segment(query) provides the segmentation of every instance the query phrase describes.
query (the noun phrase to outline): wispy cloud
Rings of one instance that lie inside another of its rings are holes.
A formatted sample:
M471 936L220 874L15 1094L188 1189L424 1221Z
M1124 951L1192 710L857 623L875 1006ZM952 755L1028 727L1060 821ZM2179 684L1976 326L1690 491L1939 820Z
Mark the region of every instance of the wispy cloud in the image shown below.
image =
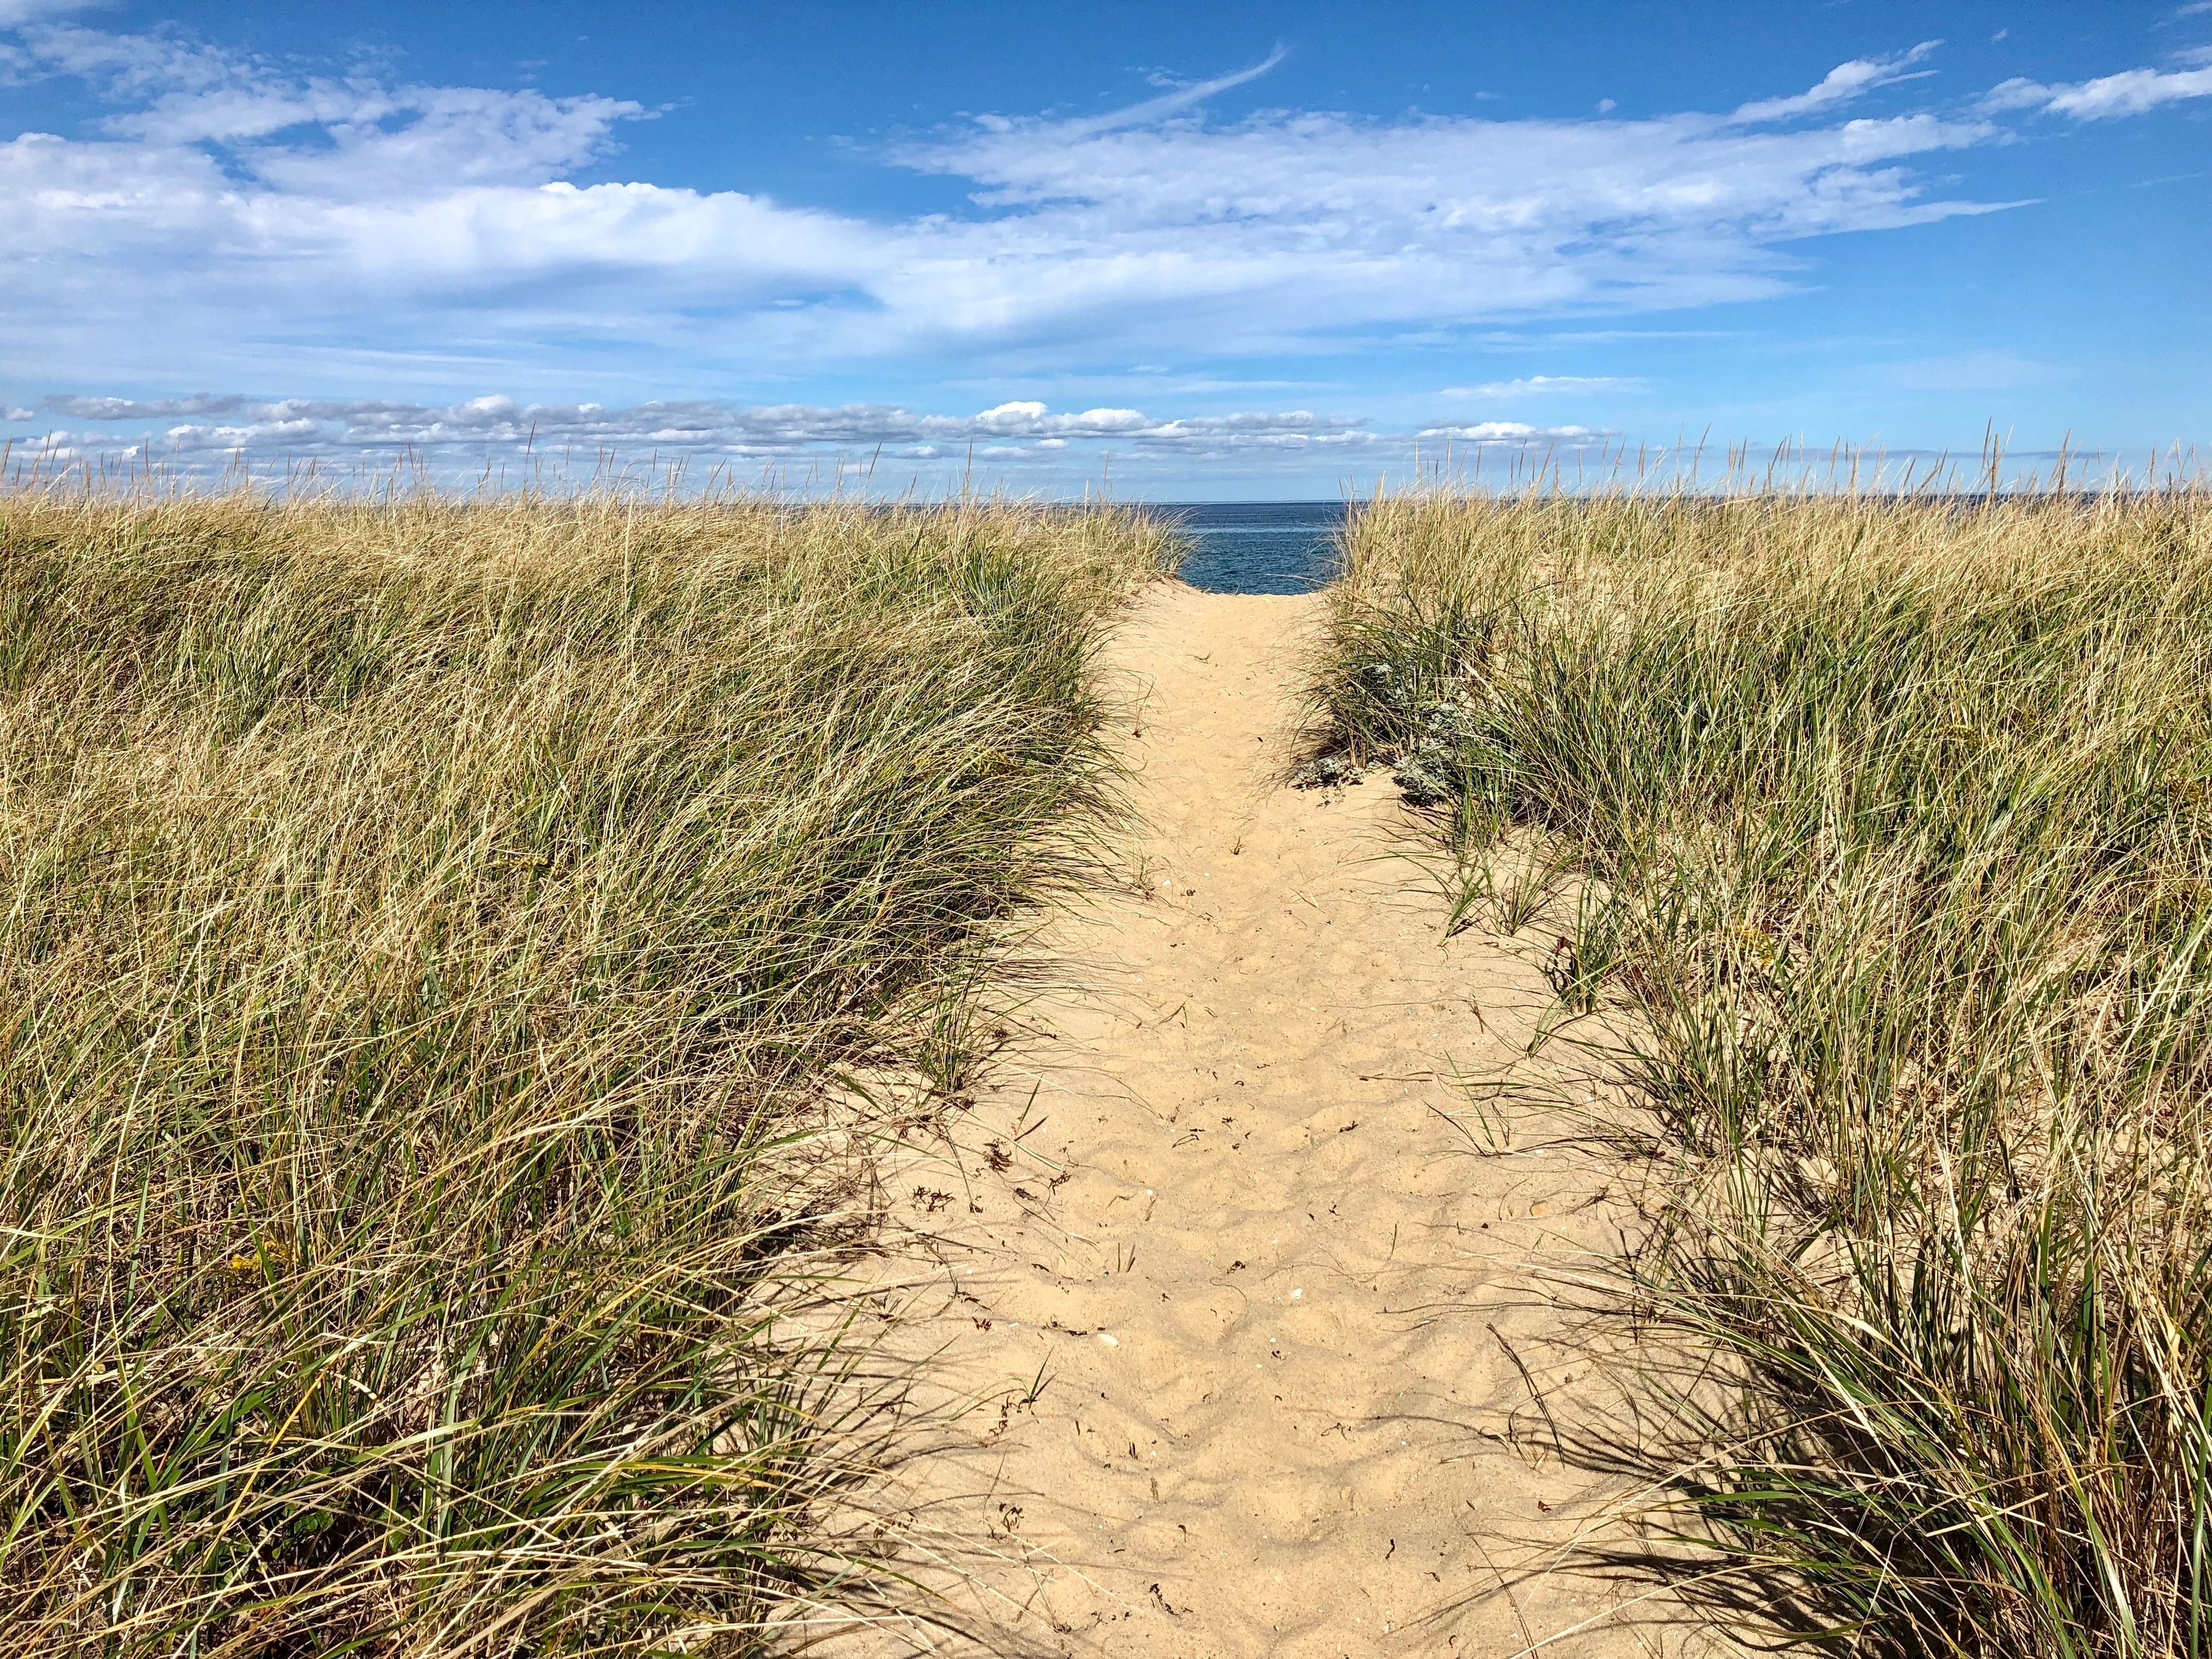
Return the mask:
M14 28L29 23L48 21L87 9L100 0L0 0L0 28Z
M1264 59L1251 67L1206 80L1178 86L1164 94L1099 117L1061 122L1064 130L1076 133L1102 132L1159 120L1194 108L1218 94L1259 79L1280 64L1288 53L1279 42ZM1002 117L982 117L981 124L988 129L1003 130L1012 125Z
M1368 118L1318 111L1267 111L1219 124L1205 106L1279 63L1282 52L1103 117L989 116L888 150L886 163L966 184L969 211L875 221L736 191L577 179L615 158L623 126L653 113L623 98L404 83L368 70L320 74L164 34L115 33L58 20L53 4L13 4L19 72L77 77L108 101L107 115L81 136L29 132L0 144L0 353L19 374L78 379L93 364L139 381L263 381L302 353L356 351L515 384L505 367L555 362L580 344L696 385L844 366L915 370L957 356L976 376L1109 354L1121 362L1346 352L1364 338L1445 341L1468 325L1757 300L1793 289L1796 243L1994 210L1931 188L1921 163L2006 137L2005 111L2116 115L2199 92L2197 74L2143 70L2064 88L2012 82L1969 117L1922 111L1842 119L1856 99L1920 76L1935 43L1841 64L1808 90L1715 113L1581 119Z
M1437 325L1581 308L1655 308L1771 295L1790 286L1781 244L1838 231L1877 229L1987 210L1984 204L1929 198L1899 161L1987 141L1989 126L1919 114L1787 131L1746 131L1730 119L1687 115L1640 120L1495 121L1419 118L1382 123L1324 112L1267 112L1223 127L1189 118L1102 131L1042 118L1012 120L903 148L893 159L917 169L969 181L985 221L925 239L908 272L936 314L1059 335L1103 325L1173 339L1182 349L1325 349L1356 326Z
M101 348L154 374L258 368L303 335L513 359L584 340L690 361L775 365L1065 352L1086 346L1182 356L1334 349L1348 331L1600 308L1626 311L1757 298L1791 285L1783 245L1807 237L1929 222L1988 205L1931 196L1903 163L1989 140L1988 124L1920 114L1773 130L1782 116L1827 111L1903 75L1927 50L1843 65L1808 93L1719 116L1515 122L1273 112L1215 125L1205 101L1267 72L1282 54L1101 118L991 117L891 151L892 164L969 182L975 212L880 223L737 192L573 179L612 154L623 125L649 113L623 99L398 83L371 73L313 75L171 36L116 33L51 21L22 28L21 52L41 73L79 76L112 105L92 137L28 133L0 146L1 276L11 297L0 344L18 363L99 362Z
M1868 374L1880 383L1918 391L1947 392L2004 391L2049 381L2060 377L2055 365L2009 351L1978 350L1872 366Z
M1644 383L1635 377L1594 376L1559 376L1540 374L1512 380L1486 382L1474 386L1443 388L1442 396L1452 398L1507 399L1542 396L1589 394L1638 389Z
M1541 427L1522 422L1494 421L1468 424L1424 427L1419 435L1425 439L1444 439L1483 445L1528 446L1538 443L1577 443L1613 435L1605 429L1574 425Z
M1802 94L1745 103L1729 118L1732 123L1747 124L1773 122L1831 110L1877 88L1925 76L1932 72L1911 68L1927 58L1943 43L1927 40L1902 53L1882 58L1854 59L1835 67L1816 85Z
M2031 110L2085 120L2102 120L2141 114L2169 103L2212 95L2212 65L2179 71L2136 69L2075 83L2047 85L2024 78L2010 79L1991 90L1982 100L1982 107L1992 112Z

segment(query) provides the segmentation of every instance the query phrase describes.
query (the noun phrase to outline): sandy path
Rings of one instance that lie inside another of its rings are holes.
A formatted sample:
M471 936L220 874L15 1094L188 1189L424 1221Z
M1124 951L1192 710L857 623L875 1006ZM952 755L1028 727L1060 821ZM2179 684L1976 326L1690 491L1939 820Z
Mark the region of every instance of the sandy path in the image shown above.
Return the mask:
M1583 1154L1471 1158L1449 1067L1494 1073L1522 1048L1548 994L1531 963L1474 932L1443 941L1443 903L1410 863L1385 856L1407 820L1384 779L1339 793L1282 788L1295 677L1318 614L1315 600L1220 596L1162 587L1121 631L1111 664L1137 712L1124 732L1143 819L1128 884L1056 925L1050 952L1074 987L1021 1012L1036 1036L1004 1053L963 1127L960 1165L915 1164L897 1176L901 1208L944 1242L951 1302L912 1327L934 1381L997 1403L965 1419L949 1449L910 1472L924 1514L949 1537L987 1535L996 1554L956 1597L1008 1650L1176 1656L1507 1653L1603 1609L1601 1589L1560 1573L1500 1595L1498 1568L1562 1531L1585 1478L1559 1466L1509 1342L1562 1411L1577 1381L1555 1316L1520 1296L1532 1270L1614 1237L1603 1164ZM1555 1653L1648 1653L1656 1642L1612 1631L1559 1644Z

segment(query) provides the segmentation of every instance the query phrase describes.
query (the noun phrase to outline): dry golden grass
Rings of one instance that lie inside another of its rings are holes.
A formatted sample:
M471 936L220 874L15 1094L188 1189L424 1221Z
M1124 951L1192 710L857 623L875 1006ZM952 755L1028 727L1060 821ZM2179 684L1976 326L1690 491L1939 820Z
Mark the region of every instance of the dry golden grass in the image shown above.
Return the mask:
M386 503L0 498L0 1651L27 1654L515 1653L747 1650L765 1623L858 1596L817 1536L817 1502L855 1471L829 1451L869 1404L833 1322L777 1322L821 1297L825 1202L782 1151L837 1067L898 1060L957 1068L962 1007L995 923L1061 880L1110 792L1090 661L1104 617L1170 556L1164 533L1138 517L957 502L935 510L618 501Z
M1317 692L1345 756L1388 760L1461 858L1469 911L1499 900L1498 848L1580 892L1553 963L1568 1007L1626 1010L1632 1038L1604 1058L1659 1115L1679 1167L1673 1205L1637 1266L1638 1304L1716 1364L1701 1390L1649 1386L1696 1455L1670 1475L1645 1518L1701 1551L1702 1587L1732 1619L1856 1653L2169 1656L2212 1653L2212 501L2191 490L2084 498L1404 497L1355 521Z

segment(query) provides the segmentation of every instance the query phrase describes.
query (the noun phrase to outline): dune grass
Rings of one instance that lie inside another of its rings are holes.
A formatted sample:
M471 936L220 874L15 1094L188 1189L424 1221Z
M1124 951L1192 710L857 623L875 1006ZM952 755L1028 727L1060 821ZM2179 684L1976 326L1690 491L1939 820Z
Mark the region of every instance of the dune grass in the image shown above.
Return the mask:
M838 1615L866 1571L818 1534L871 1396L824 1276L851 1194L802 1155L809 1115L848 1067L948 1066L994 925L1068 877L1112 787L1091 660L1107 614L1169 559L1165 534L1138 516L963 503L907 511L763 503L129 501L0 498L0 1651L112 1656L747 1651L774 1620Z
M2081 499L1402 497L1354 522L1316 695L1350 760L1388 763L1462 860L1468 909L1516 926L1556 892L1553 975L1570 1010L1613 1009L1606 1060L1664 1125L1680 1177L1635 1269L1642 1308L1711 1368L1694 1389L1652 1377L1650 1395L1702 1454L1674 1471L1646 1521L1697 1549L1699 1581L1734 1620L1856 1653L2174 1656L2212 1653L2212 505L2183 491Z

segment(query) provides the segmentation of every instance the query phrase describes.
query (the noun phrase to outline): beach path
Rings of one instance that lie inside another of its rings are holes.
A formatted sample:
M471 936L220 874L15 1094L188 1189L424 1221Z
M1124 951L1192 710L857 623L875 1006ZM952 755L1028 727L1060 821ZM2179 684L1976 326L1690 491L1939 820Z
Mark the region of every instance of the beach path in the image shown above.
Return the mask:
M927 1360L928 1385L981 1403L902 1476L921 1526L960 1566L948 1603L969 1635L909 1631L902 1639L939 1650L1171 1656L1182 1659L1510 1652L1605 1615L1611 1594L1595 1578L1540 1566L1572 1533L1589 1480L1560 1462L1547 1424L1591 1384L1565 1315L1532 1286L1619 1252L1622 1206L1604 1157L1532 1142L1493 1157L1462 1079L1496 1076L1522 1060L1550 999L1537 953L1470 929L1447 939L1448 902L1415 857L1426 843L1383 774L1349 789L1289 788L1298 677L1310 660L1322 600L1212 594L1170 583L1151 591L1117 633L1107 664L1137 812L1121 880L1057 917L1042 943L1054 987L1008 1018L1013 1033L957 1123L957 1153L917 1155L891 1176L902 1223L933 1242L935 1282L899 1340ZM1543 1649L1556 1655L1674 1652L1675 1640L1606 1624Z

